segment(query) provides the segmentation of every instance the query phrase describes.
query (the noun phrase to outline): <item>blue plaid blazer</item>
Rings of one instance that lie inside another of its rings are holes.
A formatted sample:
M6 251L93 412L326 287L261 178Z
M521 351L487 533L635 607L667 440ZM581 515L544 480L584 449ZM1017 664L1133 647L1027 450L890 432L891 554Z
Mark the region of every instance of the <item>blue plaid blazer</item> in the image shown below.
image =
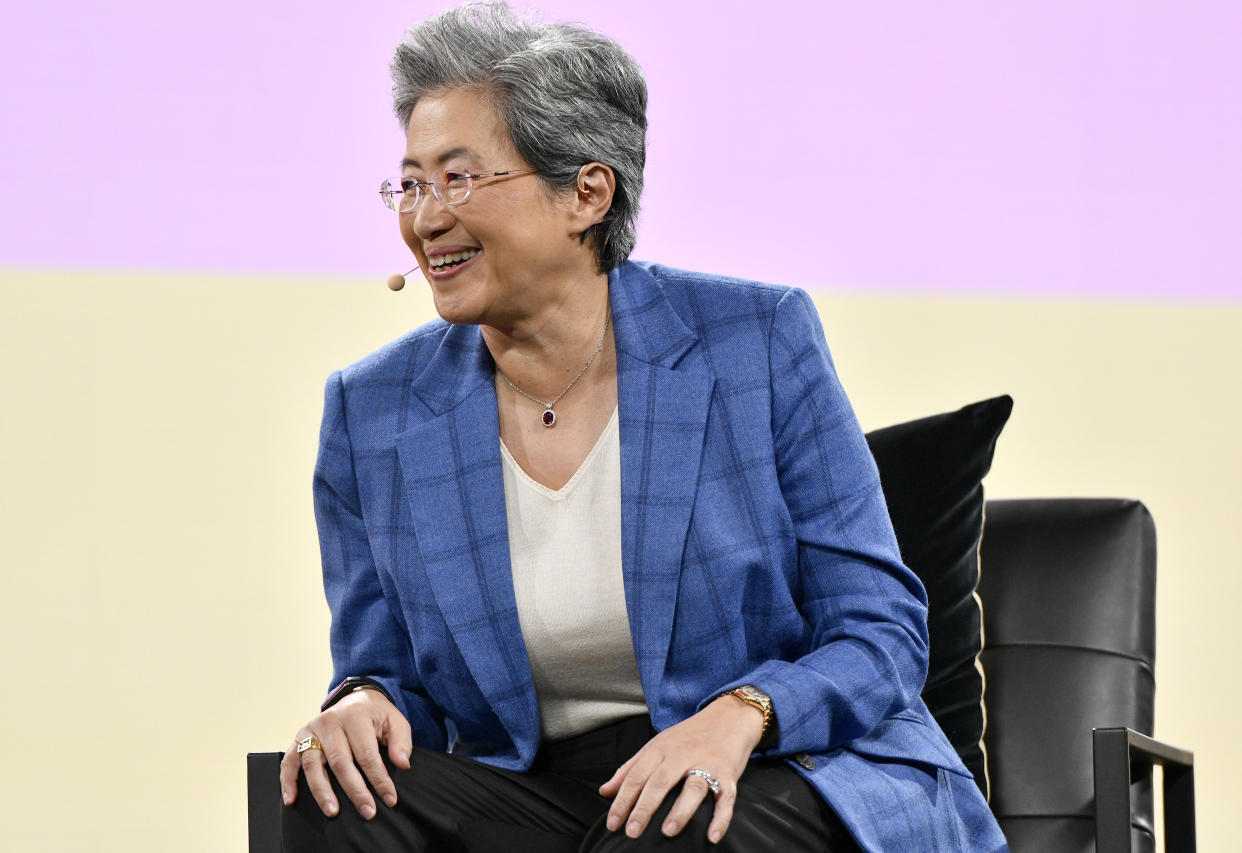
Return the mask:
M618 363L624 590L641 681L655 727L673 726L726 689L752 682L772 696L780 731L773 755L786 756L836 810L865 850L999 850L1005 843L976 786L918 697L927 671L926 597L918 579L902 564L871 455L834 370L815 308L803 291L628 262L611 272L610 289ZM477 328L434 321L329 378L313 489L329 609L335 684L347 676L368 676L383 685L411 723L417 746L460 751L501 767L527 769L540 744L540 720L511 580L492 361Z

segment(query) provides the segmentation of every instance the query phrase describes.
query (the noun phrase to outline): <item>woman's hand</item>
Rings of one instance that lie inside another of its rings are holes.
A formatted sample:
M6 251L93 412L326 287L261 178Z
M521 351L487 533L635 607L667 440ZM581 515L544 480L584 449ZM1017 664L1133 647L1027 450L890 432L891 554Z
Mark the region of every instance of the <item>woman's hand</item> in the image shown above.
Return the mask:
M344 791L362 816L369 821L376 813L376 805L358 768L389 807L397 803L397 792L379 752L379 744L386 742L390 759L398 768L409 769L412 749L411 727L399 710L378 690L363 687L356 690L317 716L298 732L293 745L287 750L281 763L280 780L283 801L288 806L295 801L298 789L297 778L300 769L305 773L308 787L325 816L334 817L340 809L324 765L329 765ZM322 749L309 749L298 754L297 741L313 735L322 745Z
M614 798L606 820L607 829L615 830L624 825L628 837L639 838L669 791L684 780L682 790L660 829L667 837L675 836L689 821L709 791L708 783L700 776L687 774L692 768L707 771L719 781L720 791L708 832L708 840L717 844L728 828L737 794L737 783L762 735L763 712L729 695L718 698L693 716L655 736L617 771L600 789L601 795Z

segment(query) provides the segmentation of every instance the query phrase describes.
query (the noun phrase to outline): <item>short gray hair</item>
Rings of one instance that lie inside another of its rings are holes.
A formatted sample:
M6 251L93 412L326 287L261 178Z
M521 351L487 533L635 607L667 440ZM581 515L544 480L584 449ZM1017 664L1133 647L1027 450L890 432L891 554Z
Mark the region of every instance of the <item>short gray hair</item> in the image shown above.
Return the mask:
M462 4L410 28L395 51L391 64L395 113L404 130L420 97L452 89L474 89L485 93L506 124L514 146L552 191L566 192L574 188L581 165L595 160L611 167L617 182L609 214L592 228L596 261L604 273L626 260L635 245L638 207L644 181L647 89L640 67L616 42L576 24L541 24L515 14L505 2Z

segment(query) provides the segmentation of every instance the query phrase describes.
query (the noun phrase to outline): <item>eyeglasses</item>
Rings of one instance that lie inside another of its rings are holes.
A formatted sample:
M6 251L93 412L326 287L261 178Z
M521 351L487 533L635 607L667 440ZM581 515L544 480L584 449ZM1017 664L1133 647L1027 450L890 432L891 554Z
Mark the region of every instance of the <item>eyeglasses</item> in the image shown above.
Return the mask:
M429 188L436 199L446 205L460 205L469 199L475 179L535 173L534 168L475 174L447 170L437 180L421 181L409 176L392 177L383 181L380 188L381 199L387 208L399 213L409 213L415 209L422 197L424 188Z

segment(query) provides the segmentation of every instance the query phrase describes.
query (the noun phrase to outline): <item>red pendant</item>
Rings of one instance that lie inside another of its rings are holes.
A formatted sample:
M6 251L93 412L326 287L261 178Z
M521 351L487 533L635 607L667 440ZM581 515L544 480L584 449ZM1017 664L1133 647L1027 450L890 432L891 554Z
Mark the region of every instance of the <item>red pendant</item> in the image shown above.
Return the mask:
M556 416L553 410L549 408L542 414L542 424L546 427L553 427L556 422Z

